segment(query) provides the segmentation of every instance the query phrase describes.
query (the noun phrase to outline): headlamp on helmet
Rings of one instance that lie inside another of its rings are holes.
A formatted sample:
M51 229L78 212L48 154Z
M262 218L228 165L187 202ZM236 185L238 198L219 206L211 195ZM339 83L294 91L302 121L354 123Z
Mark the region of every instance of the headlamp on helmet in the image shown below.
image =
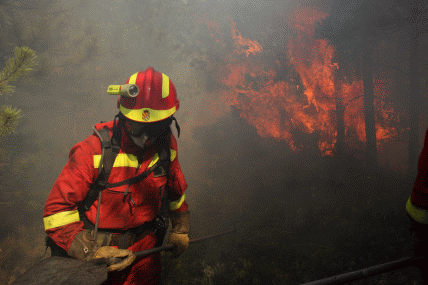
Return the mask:
M122 85L110 85L108 88L107 93L111 95L120 95L126 97L136 97L139 93L139 88L137 85L133 84L126 84Z
M126 118L137 122L146 123L151 123L164 120L172 116L179 109L179 102L174 84L167 75L155 70L152 66L145 70L135 73L125 82L125 85L110 85L107 93L114 95L121 95L117 105L120 111ZM120 89L118 86L122 86Z
M152 66L145 70L135 73L126 81L124 85L110 85L107 92L112 95L120 95L117 105L120 111L119 116L119 121L122 121L127 132L135 143L140 146L144 147L151 143L168 130L173 120L175 120L175 124L179 135L179 127L173 115L179 109L179 102L174 84L167 75L155 70Z

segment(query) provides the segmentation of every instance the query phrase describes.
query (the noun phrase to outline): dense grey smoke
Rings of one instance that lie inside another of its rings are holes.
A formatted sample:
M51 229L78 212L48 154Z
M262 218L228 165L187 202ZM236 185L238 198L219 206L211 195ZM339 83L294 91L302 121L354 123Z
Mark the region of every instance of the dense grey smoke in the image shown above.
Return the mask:
M218 75L216 68L225 64L233 54L234 44L231 32L234 22L242 37L256 41L263 47L261 60L272 67L286 55L288 39L292 36L287 17L298 7L312 7L329 14L333 0L286 0L259 1L245 0L218 1L214 0L152 0L148 1L104 0L77 1L55 0L40 1L20 0L4 6L6 10L15 13L20 28L28 32L17 35L16 46L24 42L46 61L47 75L36 80L20 80L14 95L6 103L22 109L25 117L16 134L9 139L11 153L20 158L33 160L35 167L27 169L28 181L26 186L37 198L37 206L41 211L51 187L66 161L72 146L92 133L91 126L99 122L112 120L118 111L116 107L117 97L106 94L107 87L112 84L122 84L133 74L150 66L168 75L175 84L180 102L176 117L181 127L181 135L178 141L180 163L189 185L186 198L192 214L191 223L193 237L235 227L251 242L265 242L274 231L277 235L271 239L282 239L287 242L319 237L319 244L331 242L346 234L322 229L318 219L335 215L335 206L341 198L352 209L353 199L339 188L349 177L361 170L350 161L337 171L332 165L322 165L320 156L310 153L295 157L286 142L260 136L259 132L241 116L236 108L227 105L222 98L224 88L214 76ZM319 193L320 181L328 181L332 186L329 193ZM28 220L41 228L42 219L39 215ZM3 219L6 223L12 218L6 213ZM349 215L348 220L355 221L360 217ZM11 51L3 51L3 55L10 55Z
M244 163L259 160L260 153L269 151L258 143L258 134L235 114L222 101L207 65L223 61L233 47L230 29L233 20L243 37L259 41L267 54L273 55L284 48L287 38L286 15L298 5L296 1L130 1L45 1L38 4L33 1L17 1L6 8L20 16L22 27L34 26L36 33L33 49L49 63L49 74L35 84L21 80L15 95L8 100L12 104L24 110L25 118L18 132L28 139L19 150L23 153L37 153L31 140L36 140L43 153L38 159L39 169L29 169L34 191L40 194L39 201L42 205L50 188L66 161L69 149L77 142L91 133L91 126L97 122L111 120L117 112L116 105L117 98L106 94L107 85L122 84L134 73L152 66L169 76L175 83L180 101L180 108L176 116L182 128L182 134L179 140L179 157L189 184L188 201L194 213L195 221L205 220L197 214L205 208L212 208L217 214L213 216L218 220L218 227L236 206L245 208L252 194L241 182L252 174ZM217 171L225 175L210 177ZM255 192L260 188L253 185L251 190ZM255 169L264 165L255 162ZM235 158L243 161L233 163Z

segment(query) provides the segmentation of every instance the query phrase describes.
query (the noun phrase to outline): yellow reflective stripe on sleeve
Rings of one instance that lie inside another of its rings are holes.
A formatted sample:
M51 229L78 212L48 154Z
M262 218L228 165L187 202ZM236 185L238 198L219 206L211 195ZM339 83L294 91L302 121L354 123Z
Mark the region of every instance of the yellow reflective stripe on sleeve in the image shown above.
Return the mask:
M162 75L162 98L165 98L169 96L169 77L167 75L163 74Z
M154 155L152 160L148 166L148 168L150 168L157 162L159 158L158 153L154 153L156 154ZM176 150L170 149L170 160L172 161L176 158L177 154L177 151Z
M409 215L416 221L423 224L428 224L428 210L425 210L415 206L411 203L411 199L409 198L406 204L406 210Z
M137 168L138 166L138 158L135 156L131 154L122 153L117 155L114 163L113 167L132 167ZM95 155L93 156L94 164L94 168L99 168L101 157L101 155Z
M75 211L66 211L57 213L43 218L45 230L49 230L50 229L59 227L78 221L80 221L79 214L77 210L73 210Z
M178 200L172 201L170 203L169 209L173 211L174 210L179 209L183 203L185 199L185 194L183 194Z

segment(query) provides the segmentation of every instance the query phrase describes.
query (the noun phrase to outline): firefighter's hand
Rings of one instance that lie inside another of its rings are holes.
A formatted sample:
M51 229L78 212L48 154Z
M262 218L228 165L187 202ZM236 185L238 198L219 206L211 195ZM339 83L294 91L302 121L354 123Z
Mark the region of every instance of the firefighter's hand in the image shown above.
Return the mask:
M174 252L173 257L177 257L181 255L187 248L189 244L188 231L189 233L189 211L181 212L171 211L170 213L171 225L172 223L171 233L169 239L169 244L175 244L177 247Z
M107 268L108 271L120 271L124 269L130 265L135 261L136 257L132 251L123 249L119 249L109 246L105 246L101 247L97 250L92 258L93 259L105 258L106 259L115 259L119 260L119 262L111 264Z
M121 260L117 263L111 264L107 269L110 271L121 270L132 264L136 257L132 252L128 250L118 249L108 246L99 247L93 238L91 234L87 231L82 231L77 234L73 240L70 246L68 251L68 255L77 259L86 261L90 261L94 259L103 258L110 259L117 258ZM125 258L122 260L120 259Z
M187 233L183 233L171 232L169 239L169 244L174 244L178 247L173 251L173 257L177 257L181 255L187 248L189 244L189 240L188 235Z
M70 246L68 251L68 255L72 257L80 260L87 261L91 260L93 256L98 249L98 245L97 244L94 240L91 234L87 231L80 231L74 238Z

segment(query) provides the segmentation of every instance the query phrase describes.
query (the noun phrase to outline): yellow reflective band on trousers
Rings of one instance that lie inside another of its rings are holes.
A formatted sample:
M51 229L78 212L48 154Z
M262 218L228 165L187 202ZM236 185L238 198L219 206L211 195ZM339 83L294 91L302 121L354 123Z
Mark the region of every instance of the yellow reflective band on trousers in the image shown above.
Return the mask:
M152 160L148 166L148 168L150 168L159 160L159 156L158 153L154 153L156 154L154 155ZM177 152L176 154L176 150L170 149L170 160L172 161L176 158Z
M183 194L180 198L174 201L171 201L170 204L169 209L172 210L172 211L177 209L180 208L183 203L185 199L185 194Z
M73 210L75 211L66 211L57 213L43 218L45 230L49 230L50 229L59 227L78 221L80 221L79 214L77 210Z
M428 224L428 210L425 210L415 206L411 203L411 199L409 198L406 204L406 210L409 215L416 221L423 224Z
M117 155L114 163L113 167L130 167L137 168L138 166L138 158L135 156L131 154L122 153ZM101 157L101 155L95 155L93 156L94 164L94 168L99 168Z

